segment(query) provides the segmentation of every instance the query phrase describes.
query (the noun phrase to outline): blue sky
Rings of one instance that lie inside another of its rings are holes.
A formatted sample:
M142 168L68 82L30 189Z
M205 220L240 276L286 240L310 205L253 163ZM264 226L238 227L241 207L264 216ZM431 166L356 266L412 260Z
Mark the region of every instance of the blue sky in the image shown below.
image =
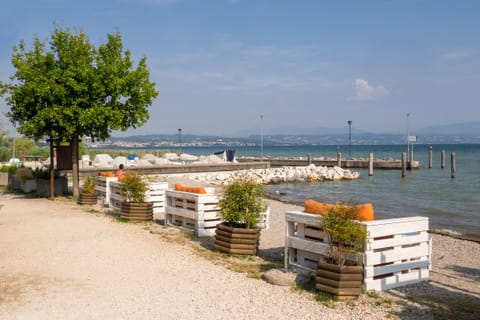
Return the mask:
M85 31L93 43L106 42L106 34L118 31L122 34L125 47L131 50L134 61L146 54L151 77L160 93L150 108L150 119L146 125L127 134L177 133L180 127L185 134L211 134L223 136L258 134L263 126L265 135L283 128L347 128L347 120L353 120L352 130L360 129L378 133L402 133L406 131L408 112L410 130L436 125L480 121L480 1L403 0L353 1L171 0L2 0L0 15L0 80L5 81L14 72L10 62L13 47L22 39L31 45L34 34L47 41L56 23ZM0 110L4 114L9 108L0 100Z

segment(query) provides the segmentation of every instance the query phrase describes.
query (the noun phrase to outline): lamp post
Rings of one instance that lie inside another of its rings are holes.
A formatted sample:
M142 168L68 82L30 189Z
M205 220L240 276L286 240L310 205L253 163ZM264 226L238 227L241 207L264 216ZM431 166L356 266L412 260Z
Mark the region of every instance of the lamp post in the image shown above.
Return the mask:
M410 162L410 142L409 125L409 113L406 114L407 122L407 164L409 160ZM408 168L408 165L407 166Z
M264 142L263 137L263 113L260 117L261 121L261 162L263 162L263 146Z
M178 129L179 135L179 147L181 151L181 133L182 129L180 128Z
M352 120L348 120L347 122L349 126L349 158L351 158L351 130Z

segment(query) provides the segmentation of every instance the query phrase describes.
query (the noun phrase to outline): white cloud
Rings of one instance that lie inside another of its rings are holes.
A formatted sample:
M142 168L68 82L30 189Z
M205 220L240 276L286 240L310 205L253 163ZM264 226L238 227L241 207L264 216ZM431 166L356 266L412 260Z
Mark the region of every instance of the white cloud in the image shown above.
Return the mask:
M361 101L372 101L377 100L389 95L389 91L385 87L381 85L377 86L370 85L367 80L359 79L355 79L355 96L350 100Z

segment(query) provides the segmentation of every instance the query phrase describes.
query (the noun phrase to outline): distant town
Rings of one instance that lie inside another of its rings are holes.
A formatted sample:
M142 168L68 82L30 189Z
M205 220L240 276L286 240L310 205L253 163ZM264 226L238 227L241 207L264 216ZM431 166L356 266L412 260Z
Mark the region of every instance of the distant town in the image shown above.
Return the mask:
M187 135L183 136L175 135L147 135L123 137L113 137L105 141L92 141L85 138L86 147L93 148L163 148L196 147L223 146L227 147L240 146L260 146L262 139L265 146L290 146L309 145L313 146L318 145L345 145L349 144L348 136L336 134L325 134L321 135L266 135L262 137L259 135L254 135L247 137L228 137ZM418 135L416 144L480 144L480 136L471 135ZM359 134L352 137L351 143L357 145L381 145L402 144L406 143L406 135L382 134Z

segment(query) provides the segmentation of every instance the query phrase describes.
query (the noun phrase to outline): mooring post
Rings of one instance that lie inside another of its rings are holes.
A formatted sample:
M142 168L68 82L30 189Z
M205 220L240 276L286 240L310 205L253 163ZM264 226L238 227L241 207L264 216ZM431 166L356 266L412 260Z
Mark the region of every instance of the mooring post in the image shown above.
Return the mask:
M406 152L402 152L402 178L405 177L406 177L407 158L407 156Z
M369 156L369 176L373 176L373 153L370 153Z
M442 169L445 168L445 150L442 150L441 153L441 167Z
M428 155L428 159L429 163L428 168L431 169L432 167L433 160L432 159L433 149L431 145L429 147Z
M342 159L341 152L337 152L337 166L340 167L341 167L341 163Z
M451 153L451 178L455 178L456 170L456 161L455 157L456 157L455 153Z
M311 165L312 161L311 153L308 153L307 158L308 156L308 165Z

